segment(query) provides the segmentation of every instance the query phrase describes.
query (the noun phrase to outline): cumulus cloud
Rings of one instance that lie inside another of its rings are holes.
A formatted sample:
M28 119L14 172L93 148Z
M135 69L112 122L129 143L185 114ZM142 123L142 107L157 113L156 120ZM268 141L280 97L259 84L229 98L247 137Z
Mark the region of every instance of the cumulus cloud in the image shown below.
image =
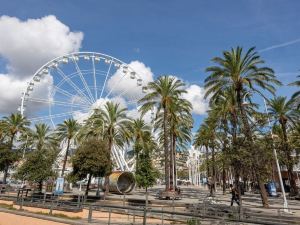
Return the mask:
M195 114L201 115L206 114L206 112L208 109L208 104L206 100L204 98L205 92L204 88L201 87L197 85L191 85L186 89L187 93L186 93L182 96L189 101L190 101L193 107L193 111L191 111Z
M25 21L22 21L15 17L3 16L0 17L0 33L6 35L0 35L0 55L4 58L8 60L7 68L10 74L14 74L14 76L26 76L30 75L46 62L51 59L66 53L76 51L80 48L83 37L83 33L79 32L71 32L69 27L62 23L54 15L50 15L39 19L29 19Z
M113 94L121 94L129 99L132 98L138 98L142 97L142 94L141 87L137 86L136 80L131 79L129 74L124 76L124 74L121 69L118 69L114 75L112 75L108 81L107 86L109 90L113 88ZM137 61L132 61L132 62L128 64L139 76L143 81L143 85L147 85L148 82L153 81L153 74L150 68L145 66L145 64L141 62Z
M6 74L0 74L0 113L4 114L16 111L17 107L20 102L21 93L25 88L28 81L35 71L45 63L55 57L68 53L79 50L83 37L83 33L79 32L71 32L69 27L62 23L55 16L51 15L38 19L30 19L23 21L15 17L3 16L0 17L0 33L4 35L0 35L0 56L7 62L6 67ZM48 77L35 88L35 95L40 97L43 92L43 96L47 95L48 87L52 85L52 80Z

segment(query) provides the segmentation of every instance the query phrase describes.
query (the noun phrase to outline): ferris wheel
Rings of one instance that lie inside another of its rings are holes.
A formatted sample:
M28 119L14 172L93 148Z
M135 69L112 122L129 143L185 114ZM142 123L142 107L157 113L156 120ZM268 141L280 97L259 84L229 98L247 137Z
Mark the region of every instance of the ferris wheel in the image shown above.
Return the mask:
M41 122L50 124L54 127L68 118L73 118L79 121L84 121L93 113L93 109L103 106L106 101L113 101L118 103L129 110L134 110L138 108L137 101L147 90L141 77L131 66L116 58L105 54L94 52L76 52L60 56L49 61L36 71L28 83L26 88L22 94L21 103L18 109L23 116L26 116L29 121L36 123ZM115 159L120 166L126 167L127 165L124 155L120 150L115 149L113 153Z

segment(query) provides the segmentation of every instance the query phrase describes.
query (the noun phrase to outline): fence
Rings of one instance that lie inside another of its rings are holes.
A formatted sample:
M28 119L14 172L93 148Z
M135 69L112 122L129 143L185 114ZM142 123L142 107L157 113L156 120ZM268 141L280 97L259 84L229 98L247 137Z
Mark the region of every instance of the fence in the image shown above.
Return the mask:
M277 207L271 207L267 210L260 207L249 206L237 207L230 207L228 202L219 202L209 201L204 197L196 204L177 204L174 200L168 201L168 204L151 203L147 208L144 203L129 202L124 198L118 202L103 201L93 202L88 204L82 195L73 196L60 196L43 194L39 195L33 193L29 196L17 195L17 193L8 193L4 195L0 194L0 199L9 199L15 201L21 211L24 206L29 206L47 209L50 215L53 213L53 210L59 210L73 212L79 212L83 210L88 210L86 221L92 223L101 221L113 225L116 221L116 214L122 219L122 224L152 224L148 221L155 221L155 224L166 224L173 220L186 224L188 220L192 224L197 224L199 220L203 225L206 222L216 221L215 224L219 223L224 224L232 222L238 222L260 224L300 224L300 217L288 215L283 212L283 208ZM293 207L292 211L297 212L296 214L300 215L300 208ZM103 217L98 217L101 212Z

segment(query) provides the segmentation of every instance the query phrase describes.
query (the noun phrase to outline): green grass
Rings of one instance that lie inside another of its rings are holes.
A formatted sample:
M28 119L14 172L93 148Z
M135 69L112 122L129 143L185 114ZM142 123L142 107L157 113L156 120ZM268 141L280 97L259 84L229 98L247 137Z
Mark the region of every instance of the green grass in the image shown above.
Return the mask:
M66 219L77 220L82 218L78 216L68 216L62 213L54 213L51 215L50 216L52 216L60 218ZM49 213L43 212L34 212L34 213L43 215L47 215L49 216Z
M0 203L0 207L12 210L16 210L13 206L13 204Z

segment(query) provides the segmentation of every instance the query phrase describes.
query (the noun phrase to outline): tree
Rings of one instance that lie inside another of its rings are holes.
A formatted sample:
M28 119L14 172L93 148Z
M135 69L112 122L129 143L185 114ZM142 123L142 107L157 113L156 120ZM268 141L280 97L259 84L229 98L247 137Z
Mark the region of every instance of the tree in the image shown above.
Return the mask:
M273 70L267 67L261 66L264 62L257 53L254 48L250 48L244 55L242 47L238 47L229 51L223 51L223 58L219 57L215 57L212 61L218 65L209 67L205 70L211 74L205 79L205 84L206 92L205 97L210 96L212 102L218 95L231 88L235 93L238 109L243 127L243 132L246 138L248 149L253 155L253 167L256 173L257 180L259 184L264 207L268 207L267 193L264 187L264 183L260 175L258 170L255 169L258 165L256 164L258 155L254 146L253 137L243 102L243 96L250 92L257 93L264 96L262 89L274 94L275 90L274 85L282 85L276 78ZM247 95L248 100L251 102L250 95Z
M292 96L292 99L298 109L300 108L300 90L296 91ZM291 86L295 86L300 87L300 80L298 80L289 84ZM300 78L300 76L297 77Z
M55 171L53 170L53 166L59 152L58 147L55 151L44 148L40 149L36 149L26 155L25 160L25 162L18 168L16 173L15 176L16 178L21 180L25 180L39 184L39 190L42 191L43 183L45 181L52 177L56 177L57 175Z
M184 93L186 93L183 82L171 76L160 76L157 80L148 83L147 87L148 93L138 102L142 105L140 109L143 116L147 112L156 108L157 110L156 117L156 121L158 118L158 114L162 112L162 125L161 127L162 131L162 135L160 138L163 144L165 163L165 178L166 188L165 186L166 192L174 188L170 186L170 168L171 154L172 154L170 146L170 132L168 128L169 124L168 123L172 104Z
M49 126L43 123L35 124L35 130L27 133L30 135L29 141L29 145L31 146L32 151L26 155L25 161L17 170L15 177L19 179L31 181L39 184L39 190L42 192L43 182L51 177L57 176L54 170L54 164L59 152L59 146L57 141L54 137L53 133Z
M71 159L72 160L73 170L71 175L76 177L78 179L82 179L88 176L88 182L85 194L87 197L89 190L89 188L92 176L98 177L102 177L107 176L111 173L112 168L111 155L109 147L109 144L107 140L100 140L94 137L90 137L82 142Z
M60 141L66 141L67 143L66 151L65 153L61 175L63 177L64 175L67 159L69 152L71 141L76 139L76 135L77 135L80 128L80 126L76 120L72 119L66 119L62 124L58 124L56 131L56 133Z
M4 117L2 122L1 123L1 130L5 132L6 132L9 147L12 152L14 151L14 143L16 135L19 133L25 132L30 124L30 122L24 117L20 114L18 113L16 114L11 114L10 116L6 117ZM10 164L6 164L4 171L3 183L6 183L9 167L12 165ZM13 163L13 161L10 162Z
M146 202L145 207L147 210L148 204L148 188L156 183L156 179L160 176L158 172L153 165L151 158L151 152L152 148L148 148L144 144L144 149L140 152L137 159L137 166L135 174L136 181L138 186L141 187L145 188L146 192ZM143 224L146 224L146 209L144 212L144 217Z
M145 146L146 142L149 141L149 137L151 136L151 130L150 126L146 124L142 117L141 118L135 119L129 122L129 123L127 127L128 131L127 130L128 136L128 138L133 141L134 145L133 147L135 156L136 158L136 171L140 152L142 151Z
M288 171L288 177L290 181L291 185L291 190L289 194L293 196L298 194L298 189L296 183L296 178L293 173L293 167L295 163L291 154L292 154L293 150L290 145L288 139L288 125L291 129L292 124L299 118L299 113L293 109L293 101L292 99L287 101L286 97L279 96L272 99L268 102L270 115L275 119L275 125L278 121L279 122L283 136L282 151L285 155L285 160Z

